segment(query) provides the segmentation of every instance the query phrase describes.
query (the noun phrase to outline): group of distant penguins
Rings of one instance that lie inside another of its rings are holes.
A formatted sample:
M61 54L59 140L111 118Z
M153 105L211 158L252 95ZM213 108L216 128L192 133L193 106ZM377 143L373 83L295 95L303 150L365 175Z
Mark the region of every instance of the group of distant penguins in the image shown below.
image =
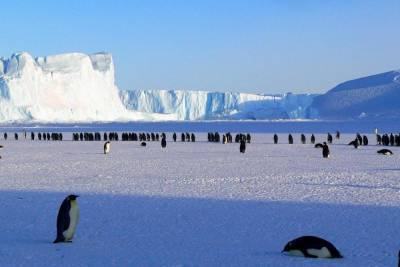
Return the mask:
M330 242L319 237L313 236L302 236L288 242L284 247L282 252L292 255L313 258L343 258L338 249ZM78 195L70 195L65 198L60 207L57 217L57 236L53 243L68 242L72 242L79 219L79 207L77 201ZM146 146L145 141L157 141L161 138L161 146L166 148L166 137L165 133L160 134L148 133L142 133L138 134L134 133L122 133L122 140L127 141L142 141L141 145ZM400 135L390 135L384 134L383 136L377 135L377 141L378 145L395 145L400 146ZM73 140L100 141L101 139L100 133L73 133ZM103 138L106 142L104 144L104 154L109 154L111 147L111 141L119 141L118 133L104 133ZM236 134L235 142L240 144L239 149L241 153L245 153L246 143L250 143L251 138L250 134L240 134ZM355 140L348 143L356 148L361 145L368 145L368 137L357 134ZM62 134L38 133L38 139L50 140L62 140ZM330 154L327 142L314 144L316 148L322 148L322 154L324 158L328 158ZM195 134L181 133L181 141L195 142ZM208 133L208 142L220 142L220 136L218 132L215 133ZM232 136L229 132L222 136L222 143L232 143ZM386 155L391 155L393 152L387 149L382 149L377 152ZM306 136L301 133L301 143L306 144ZM329 132L327 138L328 143L332 143L333 137ZM289 144L293 144L293 136L289 133L288 140ZM274 134L273 139L274 143L278 144L278 135ZM312 133L310 140L313 145L315 142L315 137ZM176 133L173 133L173 141L176 142L177 138ZM340 132L336 131L336 138L340 139ZM31 140L35 139L34 133L31 133ZM7 139L7 133L4 133L4 139ZM18 135L15 133L15 139L18 140Z
M63 139L63 134L61 133L44 133L46 132L40 133L40 131L37 135L38 140L42 140L46 141L47 140L58 141L62 141ZM34 132L31 132L30 136L31 138L31 140L35 140L36 135L35 134ZM19 135L18 133L14 133L14 138L15 140L19 140ZM7 140L8 138L8 134L6 131L3 135L4 140ZM23 135L26 140L27 137L27 132L23 132Z

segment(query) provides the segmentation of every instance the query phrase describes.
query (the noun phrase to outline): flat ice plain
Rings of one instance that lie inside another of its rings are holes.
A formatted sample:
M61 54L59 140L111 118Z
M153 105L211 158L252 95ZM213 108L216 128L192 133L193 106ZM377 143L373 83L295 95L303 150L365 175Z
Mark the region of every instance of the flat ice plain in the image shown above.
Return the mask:
M207 133L196 133L197 139L195 143L172 142L171 133L167 133L167 149L162 149L159 142L147 142L147 147L140 147L139 142L112 142L110 155L103 155L103 142L43 141L24 140L14 141L12 134L6 142L1 135L0 183L2 211L0 215L0 266L272 266L397 266L397 254L400 247L400 147L388 147L394 152L393 156L377 155L374 135L368 134L370 145L355 149L346 145L356 134L344 134L330 146L331 158L323 160L321 150L308 143L311 134L307 134L308 144L300 145L300 134L294 134L295 144L287 145L287 133L280 133L280 144L274 146L271 133L254 133L245 154L239 154L239 144L207 143ZM285 256L280 253L286 242L302 235L316 235L331 241L345 257L339 260L309 259ZM77 194L82 216L72 244L51 244L55 237L57 211L64 197L71 193ZM318 143L326 140L326 133L316 135ZM64 133L65 139L71 139L71 133Z

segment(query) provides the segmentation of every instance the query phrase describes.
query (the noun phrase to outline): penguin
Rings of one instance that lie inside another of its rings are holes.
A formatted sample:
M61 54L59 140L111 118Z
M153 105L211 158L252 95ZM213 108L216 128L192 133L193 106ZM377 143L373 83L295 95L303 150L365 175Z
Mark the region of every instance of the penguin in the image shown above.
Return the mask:
M110 141L108 141L104 143L104 154L108 154L110 151L111 145Z
M324 142L322 148L322 152L323 158L329 158L330 154L329 148L326 142Z
M323 148L323 144L319 143L318 143L313 146L316 148Z
M336 139L340 139L340 132L338 131L336 131Z
M302 144L305 144L306 142L306 136L303 134L301 134L301 140Z
M358 139L358 144L361 145L363 145L363 141L362 137L360 133L357 133L356 136L357 141Z
M289 134L288 138L288 142L289 144L293 144L293 138L291 134Z
M357 149L359 145L358 139L356 137L356 139L352 141L347 145L353 145L355 149L356 148Z
M246 144L245 140L242 139L240 142L240 153L245 153L246 148Z
M391 150L387 149L382 149L377 151L378 154L387 155L393 155L393 152Z
M141 142L141 146L145 147L146 146L146 142Z
M291 241L286 244L282 252L286 252L290 255L297 256L301 256L311 258L344 258L338 250L333 244L328 241L318 237L314 236L302 236Z
M166 142L166 138L162 138L161 143L161 147L164 148L165 148L167 143Z
M400 267L400 250L398 253L398 267Z
M312 133L310 140L312 144L314 144L316 140L315 139L314 133L313 135Z
M71 242L75 232L79 219L79 208L78 204L76 200L79 196L75 195L70 195L65 198L60 207L57 218L57 236L53 243L66 242Z
M273 138L274 140L274 144L277 144L278 142L278 135L276 134L275 133Z
M330 143L331 144L333 140L333 138L331 134L329 133L328 132L327 139L328 143Z
M367 146L369 142L368 143L368 139L366 135L363 135L363 143L366 147Z

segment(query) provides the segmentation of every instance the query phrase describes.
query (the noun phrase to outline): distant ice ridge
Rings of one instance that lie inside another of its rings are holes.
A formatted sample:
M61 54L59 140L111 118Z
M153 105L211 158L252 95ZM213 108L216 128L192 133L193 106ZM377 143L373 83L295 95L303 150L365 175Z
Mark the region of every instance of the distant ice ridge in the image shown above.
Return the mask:
M29 121L50 122L82 122L105 121L148 120L158 120L177 119L171 115L153 114L145 114L138 112L128 111L122 103L119 97L119 91L115 84L114 77L114 67L112 57L109 53L98 53L90 55L79 53L71 53L52 56L34 58L26 52L12 55L9 59L0 58L0 122L25 122Z
M397 70L351 80L338 85L326 93L315 98L311 108L318 110L320 116L325 119L392 119L400 117L400 72Z
M172 114L179 120L199 120L222 119L304 119L311 118L315 115L308 108L313 101L314 95L308 94L292 94L268 95L226 92L188 91L180 90L136 90L132 91L126 90L120 92L120 96L124 104L128 109L136 111L145 112L167 114Z

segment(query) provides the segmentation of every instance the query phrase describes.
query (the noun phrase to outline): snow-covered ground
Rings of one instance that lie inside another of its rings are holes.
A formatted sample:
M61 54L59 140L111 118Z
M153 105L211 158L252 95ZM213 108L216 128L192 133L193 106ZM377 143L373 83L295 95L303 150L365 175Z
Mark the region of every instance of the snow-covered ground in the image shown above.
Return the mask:
M0 266L274 266L397 266L397 252L400 248L400 147L391 147L395 155L386 157L378 155L373 136L369 135L371 145L357 150L346 145L355 135L347 134L330 146L332 158L322 159L321 150L310 144L302 145L298 134L294 135L295 145L287 145L287 134L280 134L280 144L274 146L271 134L255 134L245 153L240 155L238 144L218 144L205 142L206 133L197 133L197 143L173 143L169 132L167 148L162 150L158 142L148 142L148 147L140 147L138 142L113 142L110 155L103 155L103 142L64 142L18 140L0 140L4 148L0 150L0 201L2 208L0 215ZM330 241L344 254L344 259L336 260L307 259L282 255L281 251L286 242L302 235L318 235ZM81 218L73 244L51 244L55 237L55 223L59 206L64 197L72 192L80 195ZM324 141L327 135L317 135L317 141Z

